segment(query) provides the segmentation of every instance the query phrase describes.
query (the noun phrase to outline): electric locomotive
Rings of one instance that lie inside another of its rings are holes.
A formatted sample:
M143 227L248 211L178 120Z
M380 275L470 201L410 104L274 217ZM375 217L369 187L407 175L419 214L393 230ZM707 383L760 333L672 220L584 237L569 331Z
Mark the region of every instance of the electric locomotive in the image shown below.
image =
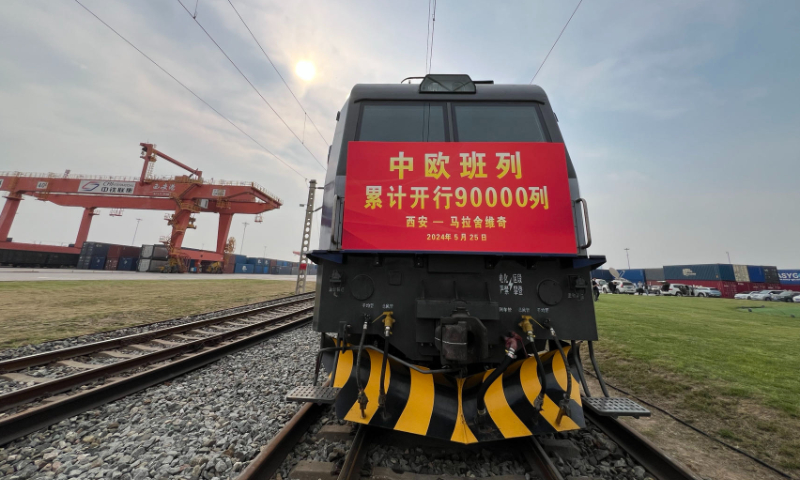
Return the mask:
M590 272L605 262L605 257L588 255L591 239L586 201L581 198L577 177L559 129L557 118L543 89L534 85L497 85L490 81L473 81L468 75L427 75L418 83L356 85L339 113L325 181L319 249L308 255L318 266L313 329L323 335L317 363L331 373L326 386L301 387L287 395L291 400L335 403L336 415L347 420L462 443L470 443L584 428L581 382L588 396L577 350L580 343L597 340ZM626 405L641 416L648 413Z

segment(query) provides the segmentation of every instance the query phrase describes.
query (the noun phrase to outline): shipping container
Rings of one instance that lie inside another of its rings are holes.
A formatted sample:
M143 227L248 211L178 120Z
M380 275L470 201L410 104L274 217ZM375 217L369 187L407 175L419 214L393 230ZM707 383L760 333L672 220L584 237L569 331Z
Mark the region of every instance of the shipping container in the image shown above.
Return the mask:
M106 258L105 256L93 256L91 259L90 266L89 268L93 270L102 270L105 268Z
M733 298L737 292L736 282L716 280L696 280L668 279L667 282L672 283L677 283L686 285L689 287L706 287L718 289L724 298Z
M235 263L247 263L247 256L243 255L238 255L234 254L233 256L235 260Z
M120 245L116 245L112 244L111 246L110 244L106 255L107 258L119 258L121 254L122 250L122 246Z
M154 247L154 245L143 245L141 248L140 254L140 258L145 259L151 259L153 255Z
M0 263L3 263L15 266L24 267L39 267L47 264L48 252L31 251L8 249L3 249L3 259Z
M765 281L763 269L761 266L752 266L748 265L747 267L749 279L750 283L764 283Z
M276 259L271 259L269 261L271 262L268 264L272 267L276 267L280 265L278 265L278 260Z
M234 272L237 273L253 273L254 267L254 265L246 263L236 263L235 265Z
M779 283L766 283L766 289L773 290L782 290L783 288L781 284Z
M168 266L169 261L165 260L150 259L149 265L148 272L161 272L164 267Z
M223 273L226 274L230 274L234 273L235 267L235 263L231 262L225 262L223 265Z
M591 272L591 277L596 279L600 279L608 281L615 279L607 269L596 269Z
M254 265L258 264L258 260L260 260L256 257L247 257L246 261L243 263L247 263L253 265Z
M619 270L618 272L622 278L627 280L635 284L641 283L645 283L645 273L643 269L631 269L627 270Z
M765 283L780 284L780 276L779 278L777 267L771 266L763 266L764 275Z
M169 257L169 248L165 245L154 245L153 247L152 260L167 260Z
M152 261L151 259L145 258L141 258L137 266L137 271L142 272L147 272Z
M750 291L760 291L768 289L767 285L764 283L757 283L751 282L750 285L752 290Z
M645 279L648 283L652 281L661 281L665 279L663 266L662 268L650 268L644 269L644 273Z
M800 287L800 270L779 270L778 273L781 285L785 287L796 286Z
M93 257L106 257L111 244L102 243L96 242L86 242L82 247L82 254L84 254Z
M106 258L105 270L117 270L118 265L119 261L119 258Z
M736 293L747 292L749 292L755 290L752 286L753 284L749 282L736 282Z
M733 271L733 266L729 264L697 264L695 265L682 265L664 266L664 274L666 279L671 279L683 281L696 280L709 280L711 281L718 280L735 282L735 277Z
M140 257L141 247L134 246L122 245L119 257Z
M747 266L745 265L733 265L734 275L736 282L750 282Z
M255 266L254 264L253 273L256 274L263 274L264 270L264 267L265 266L256 264Z
M136 258L132 257L121 257L118 263L117 270L126 271L131 271L135 270L136 262L135 263Z

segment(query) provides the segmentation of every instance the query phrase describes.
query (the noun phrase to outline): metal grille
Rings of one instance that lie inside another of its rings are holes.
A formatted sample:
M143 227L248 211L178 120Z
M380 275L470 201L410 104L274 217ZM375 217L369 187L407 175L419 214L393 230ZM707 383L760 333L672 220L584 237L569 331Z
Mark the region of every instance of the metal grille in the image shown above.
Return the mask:
M627 398L617 397L593 397L589 398L583 398L582 401L590 408L599 415L608 416L632 416L636 417L645 416L650 416L651 412L637 403Z
M319 386L298 386L286 395L286 401L305 402L311 402L329 404L333 404L341 388Z

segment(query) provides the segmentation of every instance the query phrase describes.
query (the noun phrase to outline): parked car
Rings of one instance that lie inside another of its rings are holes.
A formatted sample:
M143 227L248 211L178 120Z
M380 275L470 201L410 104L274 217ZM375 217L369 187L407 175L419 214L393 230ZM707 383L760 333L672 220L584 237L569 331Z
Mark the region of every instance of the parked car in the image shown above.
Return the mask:
M796 295L794 296L792 301L795 303L800 303L800 292L796 292Z
M773 301L792 302L793 298L798 292L793 291L789 290L784 290L779 293L771 295Z
M764 301L773 301L773 294L776 294L784 292L781 290L765 290L757 292L751 294L751 300Z
M713 297L720 298L722 293L717 289L708 287L694 287L693 290L694 295L698 297Z
M674 296L690 296L690 291L688 286L683 284L672 283L668 284L665 283L662 287L661 291L661 295Z
M736 294L735 293L734 299L743 299L750 300L751 298L751 294L753 293L757 293L754 291L747 291L743 292L740 292Z
M596 284L598 288L601 293L606 293L603 287L606 286L608 282L606 280L600 279L595 279Z
M632 294L636 293L636 288L632 282L622 279L615 279L610 282L616 287L613 291L614 293L627 294ZM605 293L612 293L611 285L607 283L601 287L601 291Z

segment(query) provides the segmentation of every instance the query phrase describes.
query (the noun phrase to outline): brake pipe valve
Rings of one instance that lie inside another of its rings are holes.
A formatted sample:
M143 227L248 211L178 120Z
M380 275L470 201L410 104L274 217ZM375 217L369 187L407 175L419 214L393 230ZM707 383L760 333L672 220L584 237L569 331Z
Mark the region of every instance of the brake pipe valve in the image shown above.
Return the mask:
M532 316L528 315L522 315L522 321L518 324L526 335L529 342L534 343L535 337L533 326L534 321Z
M387 311L383 313L384 319L383 317L384 331L384 336L388 338L391 334L391 330L393 325L396 321L393 317L393 311Z

